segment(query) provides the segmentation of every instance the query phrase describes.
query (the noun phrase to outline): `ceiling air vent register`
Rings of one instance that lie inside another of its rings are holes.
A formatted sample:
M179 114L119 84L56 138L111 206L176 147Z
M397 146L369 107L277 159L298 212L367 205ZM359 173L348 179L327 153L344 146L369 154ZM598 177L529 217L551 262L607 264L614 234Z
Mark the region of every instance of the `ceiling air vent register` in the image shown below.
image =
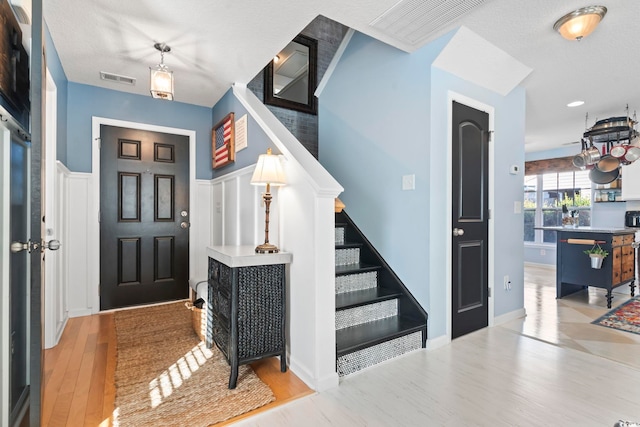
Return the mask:
M486 0L403 0L398 3L371 22L370 26L380 30L388 35L411 45L417 45L440 29L454 22L473 9L483 4Z
M102 80L120 83L128 85L135 85L136 81L136 79L132 77L122 76L124 75L119 75L111 73L104 72L100 71L100 77Z

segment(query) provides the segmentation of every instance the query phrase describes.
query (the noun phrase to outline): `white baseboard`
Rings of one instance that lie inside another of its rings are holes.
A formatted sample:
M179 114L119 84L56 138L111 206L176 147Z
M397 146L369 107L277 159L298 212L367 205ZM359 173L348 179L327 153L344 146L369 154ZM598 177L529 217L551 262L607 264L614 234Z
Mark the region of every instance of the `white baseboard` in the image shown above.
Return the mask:
M72 318L86 316L88 316L94 314L92 309L90 308L85 308L87 309L82 309L70 310L67 317Z
M445 335L443 335L433 338L427 338L426 349L429 351L448 345L451 341L452 340Z
M56 332L55 340L55 344L56 346L58 342L59 343L61 336L64 331L65 328L68 321L68 317L65 317L63 321L62 320L61 325Z
M511 312L495 317L493 326L497 326L519 318L526 317L526 308L521 308Z
M323 378L316 379L306 368L301 365L293 358L289 357L289 369L310 388L318 392L327 390L339 386L339 378L337 373L335 372L328 375Z

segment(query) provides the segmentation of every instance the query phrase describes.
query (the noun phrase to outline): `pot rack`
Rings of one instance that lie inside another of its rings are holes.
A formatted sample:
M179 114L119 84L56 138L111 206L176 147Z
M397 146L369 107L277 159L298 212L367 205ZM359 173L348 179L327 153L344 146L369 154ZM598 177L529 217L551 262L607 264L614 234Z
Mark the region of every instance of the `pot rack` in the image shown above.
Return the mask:
M597 121L594 126L585 131L583 135L582 144L583 150L587 150L587 141L591 144L604 144L607 154L613 145L622 144L629 144L633 138L639 136L639 132L634 129L637 122L635 118L635 112L633 120L629 115L629 109L627 105L626 110L628 115L620 117L613 117L606 119ZM588 114L586 120L588 120Z

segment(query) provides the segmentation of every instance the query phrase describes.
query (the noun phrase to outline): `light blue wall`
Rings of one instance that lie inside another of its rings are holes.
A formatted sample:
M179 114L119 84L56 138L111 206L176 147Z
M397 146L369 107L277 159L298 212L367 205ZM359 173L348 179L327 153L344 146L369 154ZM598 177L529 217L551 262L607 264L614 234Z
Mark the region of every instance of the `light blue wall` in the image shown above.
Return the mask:
M56 49L54 45L48 28L45 23L45 51L46 65L55 83L57 92L57 131L56 135L57 147L57 159L66 165L67 161L67 101L68 80L61 63Z
M451 90L496 107L495 175L496 222L499 226L495 241L495 278L510 274L514 289L508 293L496 288L495 314L500 315L523 307L523 270L522 253L523 219L521 214L513 214L513 201L522 201L523 176L509 176L508 167L512 164L524 165L524 119L525 95L523 90L517 89L505 98L431 67L432 62L453 34L449 34L412 54L404 53L357 32L347 48L329 82L320 96L319 109L319 158L322 164L346 189L340 198L346 203L346 210L418 300L429 313L429 337L437 337L446 333L446 255L443 250L450 231L446 229L446 158L448 91ZM416 191L402 191L401 185L404 174L415 174Z
M68 87L68 121L67 166L71 171L84 172L91 172L91 145L92 116L191 130L196 131L196 178L201 179L212 179L211 156L211 108L171 101L155 99L150 96L135 95L102 88L69 82Z
M247 148L237 152L235 162L214 171L214 178L225 175L229 173L256 163L259 155L266 153L267 148L272 148L274 154L280 154L271 141L253 118L233 94L231 88L212 109L212 126L216 124L225 117L228 113L233 112L237 122L243 115L247 114Z

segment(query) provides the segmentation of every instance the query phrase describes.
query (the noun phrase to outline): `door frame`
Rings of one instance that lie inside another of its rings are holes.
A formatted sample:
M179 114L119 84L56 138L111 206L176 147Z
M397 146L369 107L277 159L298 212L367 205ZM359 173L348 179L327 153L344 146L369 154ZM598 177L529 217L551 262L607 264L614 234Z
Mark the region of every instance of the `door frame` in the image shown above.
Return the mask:
M189 206L190 218L192 218L195 206L194 197L196 193L196 131L128 121L92 116L92 170L90 174L90 186L91 190L89 206L91 207L89 214L89 227L87 239L95 243L87 246L95 249L89 256L88 274L89 280L89 293L92 303L91 309L93 314L100 313L100 296L99 292L100 272L100 251L99 247L100 231L99 217L100 205L100 126L104 125L186 136L189 138ZM192 234L193 227L189 227L189 278L194 277L195 265L193 254L198 253L194 247L194 240Z
M451 233L452 227L452 150L453 134L452 130L453 120L453 101L457 102L478 110L486 112L488 116L489 130L491 131L495 128L494 123L495 111L494 107L472 98L452 91L448 91L447 102L447 138L446 161L446 228L448 237L446 241L446 332L447 341L451 341L452 333L452 257L453 237ZM488 299L488 327L492 327L494 323L494 307L496 287L494 281L494 255L495 243L494 200L495 172L494 168L495 144L493 139L489 144L489 207L490 213L488 225L488 284L490 295Z

